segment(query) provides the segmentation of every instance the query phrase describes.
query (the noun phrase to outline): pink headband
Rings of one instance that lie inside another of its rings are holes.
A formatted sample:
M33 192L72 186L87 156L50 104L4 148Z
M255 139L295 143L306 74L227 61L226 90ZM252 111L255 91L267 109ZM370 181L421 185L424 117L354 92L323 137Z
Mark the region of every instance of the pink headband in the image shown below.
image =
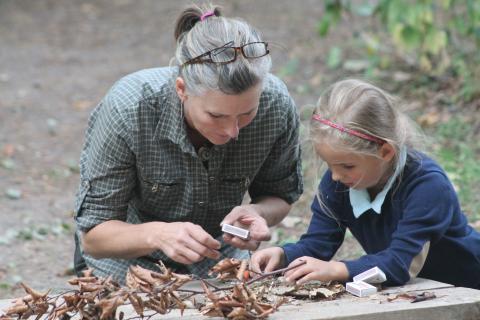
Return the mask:
M207 12L201 15L200 20L203 21L207 18L211 16L214 16L215 15L214 11L207 11Z
M356 136L363 139L374 142L380 145L382 145L386 142L383 140L368 134L362 133L358 131L346 128L327 119L321 117L320 115L314 114L312 117L313 119L318 121L324 124L341 131L351 135Z

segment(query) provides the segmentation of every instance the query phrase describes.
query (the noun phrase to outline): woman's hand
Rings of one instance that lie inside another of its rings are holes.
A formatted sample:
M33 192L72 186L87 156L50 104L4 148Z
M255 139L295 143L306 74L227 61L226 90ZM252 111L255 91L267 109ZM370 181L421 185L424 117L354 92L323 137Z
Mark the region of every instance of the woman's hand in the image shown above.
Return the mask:
M171 223L153 222L151 228L150 237L149 241L153 246L160 250L174 261L184 264L192 264L200 261L205 258L218 259L220 256L219 250L221 245L219 241L216 240L200 226L189 222L175 222Z
M254 253L250 261L252 270L259 273L264 272L270 272L280 268L284 267L285 263L285 257L284 250L279 247L273 247L260 250Z
M289 264L289 267L298 265L298 267L288 271L285 274L285 278L287 282L295 282L299 285L311 280L319 280L325 282L335 280L344 281L348 279L348 271L344 263L336 261L325 261L305 256L296 259ZM307 263L299 266L299 264L304 261Z
M240 238L225 233L223 236L224 241L239 249L256 250L260 244L261 241L266 241L270 240L271 236L266 220L261 215L259 206L254 204L249 204L247 205L237 206L226 216L222 222L246 229L250 230L250 235L248 240L244 240Z

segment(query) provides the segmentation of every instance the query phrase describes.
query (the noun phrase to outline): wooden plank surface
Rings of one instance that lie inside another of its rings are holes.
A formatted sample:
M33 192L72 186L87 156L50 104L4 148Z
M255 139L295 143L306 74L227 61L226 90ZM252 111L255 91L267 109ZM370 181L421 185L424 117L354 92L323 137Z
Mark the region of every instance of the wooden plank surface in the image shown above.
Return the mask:
M340 320L406 320L411 319L434 320L480 320L480 290L456 287L439 282L423 279L416 279L404 286L389 288L369 297L359 298L346 293L336 301L302 302L297 305L284 305L275 313L268 319L322 320L333 319ZM400 299L388 302L386 296L407 292L417 293L426 291L433 292L438 298L417 303L412 303L408 300ZM184 312L183 318L177 309L168 314L156 316L150 319L184 319L188 320L209 319L200 314L197 310L189 309ZM125 313L125 318L132 317L134 313L129 305L121 308ZM0 309L4 309L9 304L10 300L0 300Z

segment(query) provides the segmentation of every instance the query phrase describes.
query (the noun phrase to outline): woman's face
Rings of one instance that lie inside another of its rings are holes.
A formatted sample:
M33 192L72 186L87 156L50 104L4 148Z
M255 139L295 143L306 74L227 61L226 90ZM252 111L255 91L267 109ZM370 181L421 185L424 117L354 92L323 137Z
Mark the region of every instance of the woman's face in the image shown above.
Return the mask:
M238 95L229 95L216 91L209 91L200 96L189 96L182 87L177 78L177 92L184 105L184 113L188 125L197 131L205 138L215 145L222 145L233 139L237 138L240 129L248 125L254 118L257 114L262 87L261 83Z
M354 189L369 189L384 185L389 177L391 166L391 161L395 153L393 147L387 143L380 147L377 156L371 155L366 155L334 149L331 144L325 143L320 143L315 146L316 152L327 164L332 173L332 179Z

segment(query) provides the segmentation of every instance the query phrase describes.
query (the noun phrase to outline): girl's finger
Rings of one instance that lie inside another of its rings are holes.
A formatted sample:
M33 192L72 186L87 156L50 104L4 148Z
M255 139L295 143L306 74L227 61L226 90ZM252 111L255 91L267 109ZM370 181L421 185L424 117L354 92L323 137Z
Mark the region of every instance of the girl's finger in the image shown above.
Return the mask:
M291 271L292 272L288 275L284 275L287 277L285 278L287 282L293 282L300 278L301 278L310 272L308 268L302 266L291 270L289 272Z
M299 279L297 279L296 283L300 285L305 283L311 280L316 280L314 276L315 276L313 272L309 272L311 273L307 273L306 275Z
M280 262L279 262L277 258L275 258L271 257L268 262L264 270L264 272L269 272L273 271L277 269Z

